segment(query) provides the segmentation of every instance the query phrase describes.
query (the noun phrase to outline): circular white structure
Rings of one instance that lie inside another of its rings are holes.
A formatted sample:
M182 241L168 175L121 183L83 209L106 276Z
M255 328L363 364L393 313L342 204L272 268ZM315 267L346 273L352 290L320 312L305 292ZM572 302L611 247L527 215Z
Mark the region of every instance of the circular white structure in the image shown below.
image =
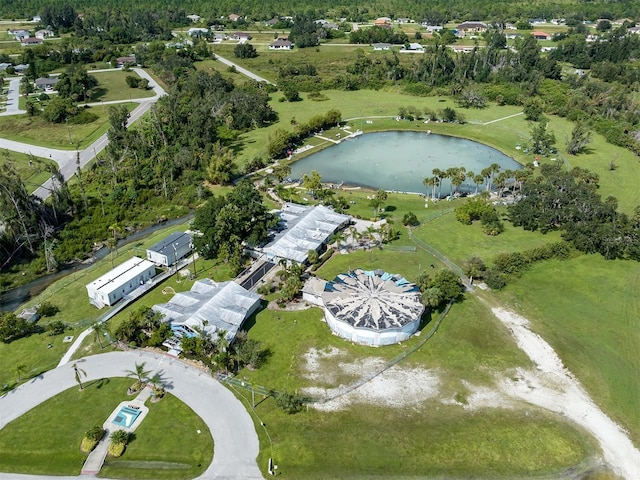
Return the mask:
M358 269L337 276L333 281L327 282L321 297L325 312L325 320L333 332L346 339L356 343L375 346L394 344L405 340L417 331L425 308L421 301L421 295L417 286L398 275L389 274L381 270L369 271Z

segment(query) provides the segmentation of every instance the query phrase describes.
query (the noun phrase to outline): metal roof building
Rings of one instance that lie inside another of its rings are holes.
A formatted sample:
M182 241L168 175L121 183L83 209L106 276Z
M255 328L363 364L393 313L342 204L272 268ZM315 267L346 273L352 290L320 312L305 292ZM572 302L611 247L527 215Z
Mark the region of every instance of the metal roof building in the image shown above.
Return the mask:
M192 249L192 239L189 234L181 232L174 232L146 250L147 259L161 266L169 266L173 265L179 260L186 256Z
M387 273L381 270L369 271L359 269L338 275L333 281L327 282L321 297L325 312L325 320L334 333L355 343L377 346L396 343L407 339L418 330L425 307L421 301L421 295L417 285L409 282L401 276Z
M137 257L132 258L90 283L86 286L90 302L99 308L112 305L121 299L126 295L139 287L156 275L155 265L151 262Z
M190 291L178 293L167 303L155 305L151 308L165 316L165 321L170 321L173 332L195 333L196 329L202 329L214 339L221 330L226 331L225 338L230 342L234 340L237 333L246 319L260 306L260 295L248 291L233 281L221 282L215 282L209 279L204 279L195 282Z
M307 262L308 250L319 250L322 245L327 242L331 235L351 221L351 216L337 213L324 206L306 206L290 203L286 203L278 214L285 229L277 233L272 241L267 244L262 250L269 259L283 258L301 263Z

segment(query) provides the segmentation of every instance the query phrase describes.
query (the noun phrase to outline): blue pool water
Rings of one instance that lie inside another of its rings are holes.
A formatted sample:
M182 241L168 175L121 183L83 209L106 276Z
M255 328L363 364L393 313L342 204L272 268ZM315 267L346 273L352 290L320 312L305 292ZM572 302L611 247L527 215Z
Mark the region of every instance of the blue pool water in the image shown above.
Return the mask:
M123 406L114 418L113 423L127 428L131 427L137 418L141 414L140 410L127 406Z

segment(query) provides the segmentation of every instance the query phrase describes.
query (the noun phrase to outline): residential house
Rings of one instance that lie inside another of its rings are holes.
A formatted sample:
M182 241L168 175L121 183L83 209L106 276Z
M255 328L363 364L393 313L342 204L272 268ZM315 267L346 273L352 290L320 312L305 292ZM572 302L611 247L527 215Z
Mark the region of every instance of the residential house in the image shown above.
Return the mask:
M187 32L190 37L201 37L206 35L210 32L208 28L201 28L193 27L195 28L190 28Z
M39 38L31 37L27 38L25 38L21 40L21 46L23 47L27 47L31 46L40 45L43 43L43 39Z
M216 43L220 43L223 41L228 39L228 37L226 34L222 33L215 33L213 36L213 42Z
M35 37L38 38L43 39L54 36L54 32L52 30L48 29L42 29L35 32Z
M378 17L374 22L374 26L376 26L384 28L391 28L392 20L388 17Z
M111 306L153 278L156 274L156 268L153 263L138 257L133 257L85 286L89 297L90 303L99 308L106 306Z
M8 35L12 35L17 41L21 41L25 38L29 38L31 33L27 30L21 29L10 29L7 31Z
M229 20L236 22L242 18L241 16L233 13L228 16Z
M42 77L35 80L34 85L37 90L44 91L48 92L54 90L55 85L58 83L59 79L56 77Z
M191 20L192 23L197 23L199 22L201 18L200 16L195 14L191 14L186 16L187 19Z
M390 50L392 45L388 43L374 43L373 46L373 50L376 51L385 51Z
M448 45L454 52L459 53L469 53L473 51L475 47L476 46L464 45Z
M400 51L402 53L424 53L424 47L422 44L416 43L411 43L404 45Z
M192 249L192 239L189 234L182 232L174 232L146 250L146 258L157 265L166 267L174 265L180 260L189 254Z
M553 18L555 19L551 19L550 23L554 25L565 25L566 23L566 19L564 18Z
M41 21L41 16L39 15L37 15L33 17L31 21L33 22L31 23L40 23Z
M29 64L19 64L14 67L14 71L17 75L21 75L29 68Z
M251 39L252 38L250 34L245 32L234 32L230 37L231 39L240 41L241 42L245 42Z
M414 21L409 18L398 18L394 21L399 24L403 24L414 23L412 22Z
M279 38L273 42L269 45L269 49L272 50L292 50L293 46L293 43L287 39Z
M534 37L535 39L540 40L548 40L551 38L550 34L547 33L543 31L532 31L531 33Z
M442 31L444 27L441 25L431 25L427 23L429 22L424 22L423 21L422 26L426 28L427 32L431 33L438 32Z
M136 64L136 60L135 56L126 56L122 57L119 57L116 59L118 67L122 67L126 65L134 65Z
M631 27L627 29L627 32L633 34L640 34L640 27Z
M279 23L280 22L279 18L275 17L265 22L265 26L269 27L273 27Z
M528 21L529 24L533 26L542 24L547 23L546 20L547 19L539 18L530 18Z
M470 35L474 35L485 32L488 27L485 22L477 21L465 21L457 26L456 28L458 35L463 37Z
M0 71L4 71L9 67L13 65L10 63L2 62L4 63L0 63Z

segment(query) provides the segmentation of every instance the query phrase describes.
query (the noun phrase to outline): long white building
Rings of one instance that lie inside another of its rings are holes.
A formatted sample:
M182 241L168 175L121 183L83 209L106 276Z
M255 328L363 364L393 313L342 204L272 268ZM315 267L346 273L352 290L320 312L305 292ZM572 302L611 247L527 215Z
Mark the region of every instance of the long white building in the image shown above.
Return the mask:
M141 286L156 275L156 270L155 266L152 262L136 257L132 258L90 283L86 286L90 302L97 307L110 306L121 300L124 296Z

